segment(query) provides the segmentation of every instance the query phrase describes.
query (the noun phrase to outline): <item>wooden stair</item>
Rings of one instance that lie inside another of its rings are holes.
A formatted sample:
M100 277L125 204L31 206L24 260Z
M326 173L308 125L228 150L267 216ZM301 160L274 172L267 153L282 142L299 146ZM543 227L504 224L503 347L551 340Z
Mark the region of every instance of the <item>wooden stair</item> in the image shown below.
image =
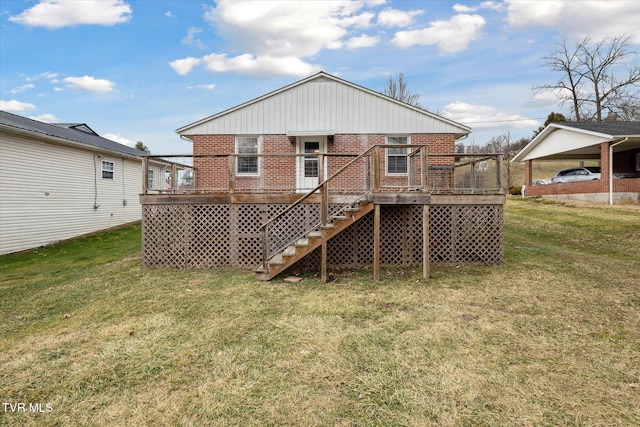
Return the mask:
M332 222L310 232L296 241L294 245L289 246L279 253L270 258L265 267L261 267L256 271L257 279L262 281L266 281L270 280L312 252L326 242L356 222L374 209L374 204L371 202L359 202L357 206L352 207L345 209L343 216L339 216L333 217Z

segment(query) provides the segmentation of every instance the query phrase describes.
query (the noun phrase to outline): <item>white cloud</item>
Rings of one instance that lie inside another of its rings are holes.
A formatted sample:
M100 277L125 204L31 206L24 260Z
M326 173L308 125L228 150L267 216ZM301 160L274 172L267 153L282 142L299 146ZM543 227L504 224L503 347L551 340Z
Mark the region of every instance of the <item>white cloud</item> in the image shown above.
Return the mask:
M103 135L101 135L105 138L121 144L126 145L131 147L135 146L136 142L127 138L126 138L119 134L115 134L107 133Z
M83 24L94 25L104 25L108 26L126 22L131 19L132 9L128 4L121 0L41 0L40 3L24 11L19 15L10 17L8 20L29 26L42 27L53 29Z
M514 0L505 0L508 5L507 12L507 19L509 24L514 27L539 26L554 28L565 34L580 38L590 35L596 41L624 34L629 35L634 43L640 43L640 27L637 22L640 15L640 1L610 0L574 1L564 0L549 0L542 2L526 2Z
M475 7L472 7L456 3L453 7L453 10L459 13L469 13L474 12L479 8Z
M180 59L170 62L169 64L174 70L177 74L181 75L185 75L191 72L192 69L203 62L202 59L191 57Z
M224 54L212 54L204 57L203 60L208 70L219 73L232 72L257 76L280 75L287 75L299 77L309 75L319 71L320 67L309 64L294 56L279 57L267 56L254 56L249 54L245 54L229 58Z
M170 18L174 18L175 16L171 11L167 11L165 14L166 17Z
M447 53L455 53L466 49L469 43L478 38L481 30L484 26L486 22L483 17L476 15L459 14L446 21L443 20L431 22L430 27L423 29L397 32L392 41L396 46L403 48L407 48L417 45L437 45L440 51Z
M15 112L22 112L30 110L35 109L35 105L28 103L15 100L6 101L0 100L0 110Z
M182 39L181 43L187 45L195 46L199 48L204 49L205 47L204 43L199 39L195 36L203 31L203 28L191 27L188 30L187 35Z
M187 86L187 89L199 89L210 90L214 90L216 86L215 84L207 84L205 85L201 85Z
M28 118L35 120L47 123L57 123L60 121L52 114L47 113L37 116L31 116Z
M506 128L515 129L526 129L538 127L541 124L537 120L528 118L517 114L502 112L493 107L476 104L471 104L459 101L448 104L442 111L440 115L455 121L469 126L474 129L502 129Z
M453 6L453 10L459 13L471 13L481 9L491 9L496 11L500 11L504 9L504 3L500 3L495 1L483 1L479 6L473 7L468 6L457 3Z
M413 23L415 17L423 13L423 11L421 10L404 11L395 9L387 8L379 13L377 21L378 24L388 27L405 27Z
M114 83L104 79L97 79L93 77L85 75L81 77L68 77L63 79L64 82L66 82L68 87L72 89L83 90L90 92L104 93L112 91L114 86Z
M216 27L216 29L235 49L258 55L306 57L314 55L324 48L347 34L347 27L353 23L361 4L343 0L330 2L326 1L296 2L294 8L289 1L271 1L219 0L214 7L210 7L203 18Z
M21 86L20 86L13 89L8 92L14 94L15 94L24 92L30 89L36 88L34 84L26 84Z
M373 36L369 36L364 34L356 37L353 37L346 42L345 46L350 49L354 49L375 46L379 41L379 37Z
M379 39L372 36L362 36L347 38L353 29L368 27L375 16L371 11L361 11L364 6L379 6L381 0L357 1L344 0L326 1L298 2L282 1L218 0L215 5L207 7L203 18L215 28L217 33L226 39L230 46L230 50L237 53L217 52L198 58L189 57L178 59L169 64L178 74L185 75L192 71L194 67L203 64L207 70L218 73L230 72L262 76L273 75L306 76L320 70L319 66L311 64L305 58L313 57L323 49L355 48L374 45Z
M480 8L483 9L491 9L497 11L502 11L504 8L504 3L495 1L485 1L481 3Z
M36 81L42 79L47 79L53 82L57 81L56 78L58 77L58 73L48 72L45 72L31 76L28 76L24 79L27 81Z
M359 15L355 15L350 17L346 17L342 18L340 24L345 27L366 28L371 26L371 21L375 16L375 14L370 12L364 12Z

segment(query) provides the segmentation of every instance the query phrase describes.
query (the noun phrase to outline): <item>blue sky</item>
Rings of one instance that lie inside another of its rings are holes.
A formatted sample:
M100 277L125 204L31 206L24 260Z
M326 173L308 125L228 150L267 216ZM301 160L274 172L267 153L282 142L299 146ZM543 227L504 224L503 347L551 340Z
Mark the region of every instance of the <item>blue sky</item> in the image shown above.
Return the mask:
M635 49L640 50L640 1L520 0L468 1L419 1L363 0L359 1L127 0L42 0L4 0L0 5L0 97L2 110L48 122L85 122L102 136L130 145L142 140L155 154L191 153L191 145L177 136L175 129L239 104L323 70L370 89L381 91L388 77L403 72L411 91L420 94L422 107L472 127L467 143L483 144L491 138L509 131L513 137L530 136L551 111L561 111L551 93L532 94L532 85L553 82L559 78L541 66L543 55L549 55L562 35L574 41L588 35L596 41L627 33Z

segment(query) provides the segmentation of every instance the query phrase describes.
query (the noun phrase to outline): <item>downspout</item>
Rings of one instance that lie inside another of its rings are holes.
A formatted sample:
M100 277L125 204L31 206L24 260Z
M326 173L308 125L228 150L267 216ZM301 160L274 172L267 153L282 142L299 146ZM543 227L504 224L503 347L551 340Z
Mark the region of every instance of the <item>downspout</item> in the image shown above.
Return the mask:
M613 148L618 145L627 141L629 137L625 137L625 138L617 142L613 143L609 146L609 204L613 206L613 192L614 194L613 187Z

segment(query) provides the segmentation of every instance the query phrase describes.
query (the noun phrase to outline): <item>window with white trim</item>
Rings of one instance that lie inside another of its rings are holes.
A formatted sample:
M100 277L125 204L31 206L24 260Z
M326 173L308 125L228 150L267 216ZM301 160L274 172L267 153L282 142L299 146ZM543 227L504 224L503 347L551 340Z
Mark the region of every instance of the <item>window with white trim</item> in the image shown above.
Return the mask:
M150 169L147 172L147 187L148 189L152 189L153 188L154 178L154 171Z
M236 137L236 154L259 154L260 152L261 141L262 137L256 136L244 136L240 137ZM236 175L259 175L259 158L255 156L238 156L236 159Z
M114 163L112 162L103 160L102 163L102 178L104 179L108 179L113 180L114 178Z
M408 152L408 148L386 148L386 171L387 175L406 175L408 172L407 156ZM386 136L386 145L401 144L410 144L410 136Z

